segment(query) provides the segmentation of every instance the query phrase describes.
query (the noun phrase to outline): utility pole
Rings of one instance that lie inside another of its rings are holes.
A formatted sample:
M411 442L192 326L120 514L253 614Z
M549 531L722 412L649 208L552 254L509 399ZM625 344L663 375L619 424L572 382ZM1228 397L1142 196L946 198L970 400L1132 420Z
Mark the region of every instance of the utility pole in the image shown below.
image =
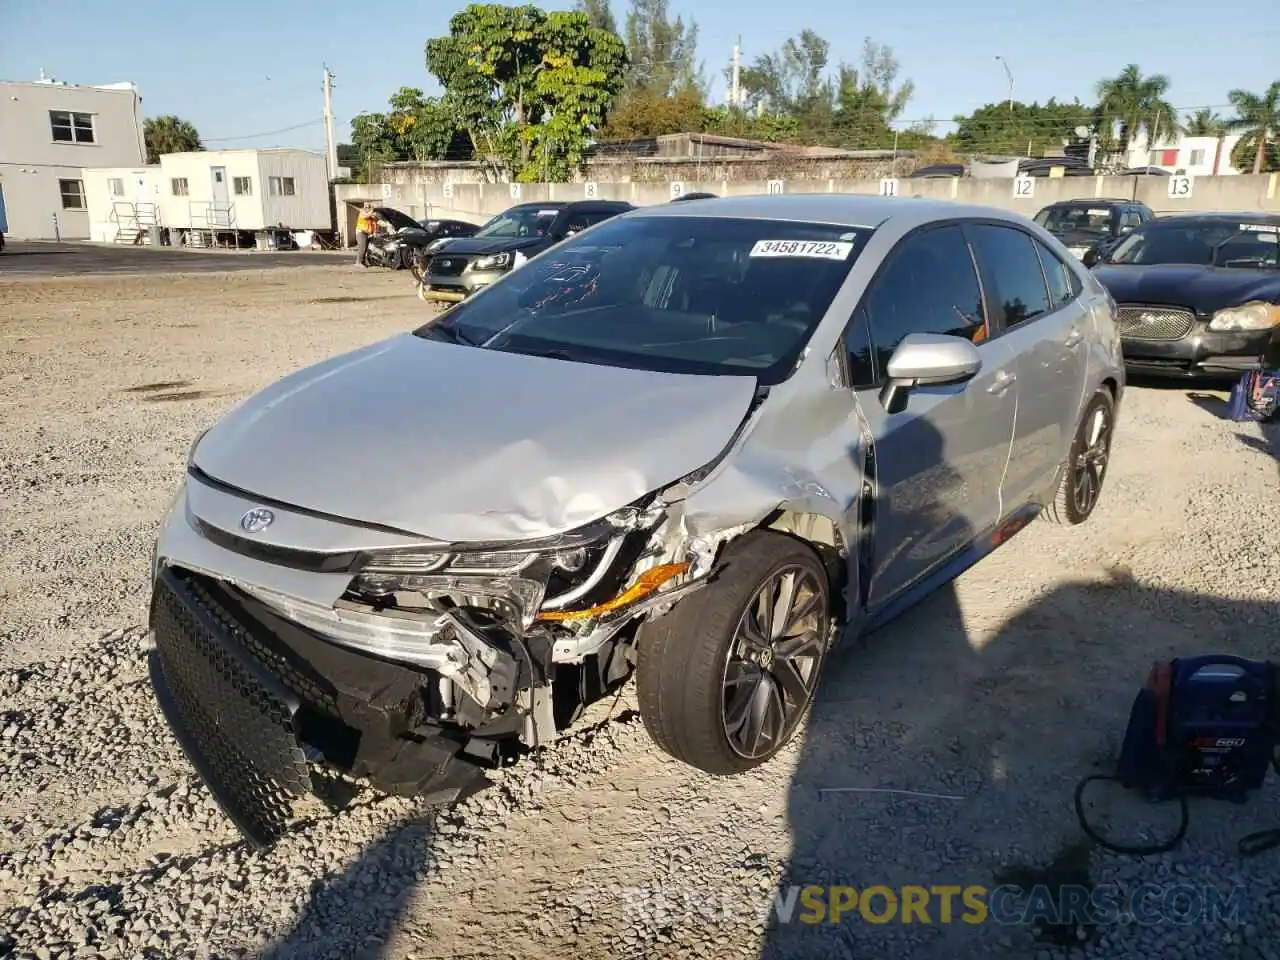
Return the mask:
M338 175L338 169L336 143L334 136L333 125L332 95L334 76L326 64L324 68L323 84L324 102L324 125L326 160L329 181L337 180Z
M738 42L734 44L732 56L732 77L729 101L731 108L738 108L742 106L741 87L740 81L741 75L741 42L740 37Z

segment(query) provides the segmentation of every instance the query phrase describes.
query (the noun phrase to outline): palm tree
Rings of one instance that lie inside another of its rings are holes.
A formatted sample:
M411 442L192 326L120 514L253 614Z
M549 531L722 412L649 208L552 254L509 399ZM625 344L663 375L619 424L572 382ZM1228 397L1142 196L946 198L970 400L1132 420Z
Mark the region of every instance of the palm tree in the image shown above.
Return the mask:
M1162 138L1176 134L1179 126L1176 112L1166 98L1170 83L1169 78L1159 73L1144 77L1137 64L1129 64L1115 77L1100 81L1095 89L1098 102L1095 112L1098 130L1105 139L1111 139L1118 129L1114 141L1117 148L1126 158L1132 140L1143 133L1148 144L1154 144Z
M148 164L158 164L160 155L203 150L203 146L196 128L190 123L172 115L147 118L144 122L144 137Z
M1185 126L1186 135L1194 137L1222 137L1227 131L1228 121L1218 115L1210 108L1202 108L1189 117Z
M1276 81L1269 86L1264 94L1260 95L1242 90L1231 90L1227 97L1237 112L1237 116L1229 121L1229 127L1233 132L1242 133L1242 145L1247 142L1254 153L1253 164L1253 173L1257 175L1263 172L1265 154L1274 133L1280 130L1280 81Z

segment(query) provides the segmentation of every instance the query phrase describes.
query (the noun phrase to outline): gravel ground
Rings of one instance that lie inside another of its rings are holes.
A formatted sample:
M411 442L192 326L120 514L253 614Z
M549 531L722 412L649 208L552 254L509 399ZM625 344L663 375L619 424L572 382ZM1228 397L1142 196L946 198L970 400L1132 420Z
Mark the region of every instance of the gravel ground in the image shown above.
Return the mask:
M1103 505L1083 529L1036 525L935 597L833 661L805 737L764 769L735 780L714 780L662 757L648 743L630 700L601 705L561 742L497 774L494 787L447 811L363 792L343 814L313 811L268 855L247 851L185 762L153 707L141 649L146 563L158 519L178 483L190 439L235 402L293 368L414 325L424 313L405 276L332 266L193 277L85 278L0 284L0 766L0 956L559 957L1133 957L1280 958L1279 850L1245 861L1234 852L1239 835L1280 823L1274 782L1243 807L1195 803L1189 837L1179 852L1138 860L1085 849L1070 808L1075 780L1111 763L1135 692L1153 658L1215 650L1280 658L1277 465L1280 437L1219 419L1220 395L1196 399L1179 389L1132 389L1126 397ZM1035 935L1031 925L942 923L934 901L927 922L873 924L851 912L838 924L777 923L768 907L786 885L994 886L1003 880L1020 884L1080 882L1123 893L1151 883L1203 897L1240 890L1240 912L1223 920L1170 897L1179 917L1082 929L1071 948ZM1106 797L1096 805L1114 831L1170 828L1172 813Z

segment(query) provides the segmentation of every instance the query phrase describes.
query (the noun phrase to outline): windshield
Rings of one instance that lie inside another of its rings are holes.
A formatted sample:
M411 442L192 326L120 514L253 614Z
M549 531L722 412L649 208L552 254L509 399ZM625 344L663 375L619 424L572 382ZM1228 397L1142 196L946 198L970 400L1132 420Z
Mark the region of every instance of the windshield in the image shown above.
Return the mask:
M1152 221L1128 236L1107 258L1108 262L1118 264L1181 264L1260 269L1276 269L1280 243L1280 223L1242 223L1222 218Z
M506 211L496 216L483 225L474 236L478 238L511 238L540 237L544 235L560 212L560 208L550 207L518 207Z
M1108 235L1111 230L1113 214L1110 208L1082 205L1049 207L1039 212L1034 218L1035 222L1053 234L1071 233L1080 233L1098 235Z
M649 216L610 220L534 259L418 331L417 335L506 351L667 372L754 375L767 385L785 380L871 234L873 229L765 220Z

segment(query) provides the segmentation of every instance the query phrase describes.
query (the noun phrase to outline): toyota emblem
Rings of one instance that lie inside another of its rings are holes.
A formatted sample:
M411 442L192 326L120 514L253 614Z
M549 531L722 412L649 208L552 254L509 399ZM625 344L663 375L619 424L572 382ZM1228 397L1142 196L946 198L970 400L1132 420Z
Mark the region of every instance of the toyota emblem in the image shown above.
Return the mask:
M243 515L240 521L241 528L250 533L256 533L266 529L274 522L275 516L271 510L259 507L250 510Z

